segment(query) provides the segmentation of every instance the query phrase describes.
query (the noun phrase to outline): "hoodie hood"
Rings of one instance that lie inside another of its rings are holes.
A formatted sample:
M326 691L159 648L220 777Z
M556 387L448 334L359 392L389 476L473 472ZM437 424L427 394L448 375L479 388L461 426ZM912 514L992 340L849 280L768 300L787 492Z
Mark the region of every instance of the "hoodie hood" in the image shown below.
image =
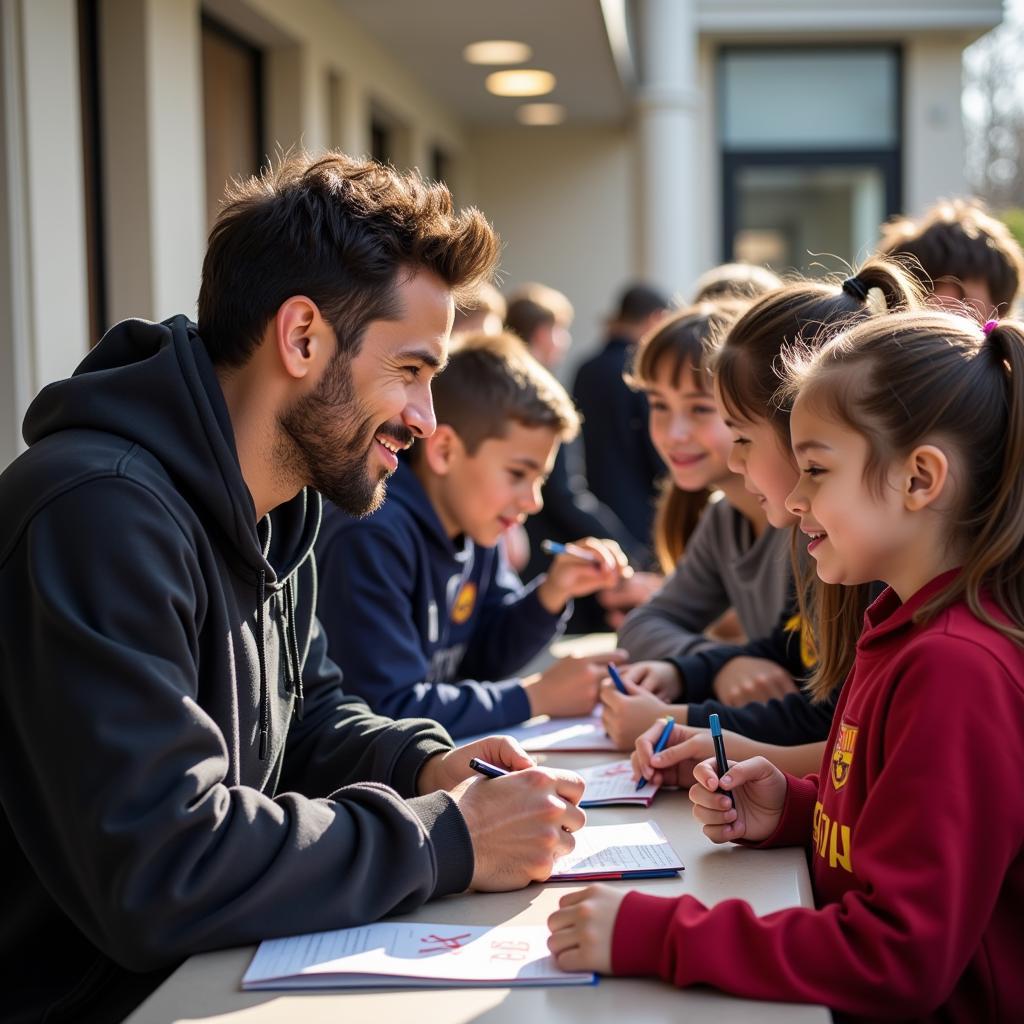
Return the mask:
M241 473L231 422L217 376L195 325L182 314L160 323L129 319L112 327L69 377L45 387L28 408L22 433L30 446L53 434L68 430L94 430L122 437L152 454L208 525L224 536L225 546L241 576L255 582L262 573L271 590L309 555L320 520L320 498L307 488L257 523L254 503Z
M450 558L463 559L472 543L465 537L449 537L432 503L407 457L401 457L398 468L387 481L387 501L396 502L406 509L429 545L443 552Z

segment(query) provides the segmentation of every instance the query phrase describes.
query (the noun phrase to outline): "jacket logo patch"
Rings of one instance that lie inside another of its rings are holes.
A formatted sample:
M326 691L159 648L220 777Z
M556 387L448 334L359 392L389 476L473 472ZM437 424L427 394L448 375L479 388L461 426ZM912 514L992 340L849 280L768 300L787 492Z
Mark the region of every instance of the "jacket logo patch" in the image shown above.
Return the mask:
M465 583L459 592L452 607L451 618L454 623L458 625L464 624L471 616L475 606L477 591L476 584L470 581Z
M840 724L840 730L835 743L831 760L831 778L833 787L837 790L847 783L854 754L855 744L859 728L847 724L844 722Z

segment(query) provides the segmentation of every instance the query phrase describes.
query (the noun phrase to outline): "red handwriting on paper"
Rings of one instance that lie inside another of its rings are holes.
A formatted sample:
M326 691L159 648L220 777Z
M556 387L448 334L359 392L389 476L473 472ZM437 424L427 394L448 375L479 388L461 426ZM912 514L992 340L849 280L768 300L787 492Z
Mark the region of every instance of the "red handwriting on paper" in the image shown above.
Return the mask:
M608 766L599 773L599 778L613 778L632 774L632 764L628 761L624 761Z
M418 952L421 955L447 951L456 954L463 948L463 940L470 938L471 933L463 933L455 936L442 936L434 934L419 938L422 945Z
M530 949L529 943L524 941L501 940L491 942L491 960L520 962L527 959Z

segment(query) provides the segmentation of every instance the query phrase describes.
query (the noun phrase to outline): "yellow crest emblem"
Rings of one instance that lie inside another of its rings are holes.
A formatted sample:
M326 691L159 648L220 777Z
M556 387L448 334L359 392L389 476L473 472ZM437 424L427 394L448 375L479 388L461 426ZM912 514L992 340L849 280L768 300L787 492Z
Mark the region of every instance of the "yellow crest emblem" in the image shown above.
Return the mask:
M452 607L451 618L454 623L460 625L466 622L470 617L474 609L477 593L477 588L475 583L468 581L461 588Z
M840 724L840 730L834 746L831 761L831 779L834 787L837 791L847 782L851 768L856 740L859 728L847 724L844 722Z

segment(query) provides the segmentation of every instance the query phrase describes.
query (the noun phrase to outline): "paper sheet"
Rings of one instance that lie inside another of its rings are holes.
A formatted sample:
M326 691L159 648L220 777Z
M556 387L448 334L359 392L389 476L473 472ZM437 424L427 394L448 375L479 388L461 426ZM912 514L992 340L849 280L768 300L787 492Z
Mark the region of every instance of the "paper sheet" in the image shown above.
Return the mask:
M649 822L593 826L586 826L575 833L576 846L572 852L556 861L550 877L552 881L581 879L595 877L634 877L672 875L683 869L681 860L656 823Z
M607 805L630 805L649 806L659 788L649 782L640 792L636 791L636 783L633 779L631 761L627 759L607 763L577 770L586 783L586 788L580 806L585 807Z
M457 743L461 746L495 734L508 735L517 739L527 752L574 751L617 751L616 745L605 734L600 715L600 704L592 715L579 718L552 718L540 716L517 726L471 737L456 739Z
M262 941L242 981L242 989L341 988L358 987L440 987L592 984L596 979L591 972L564 972L558 969L546 946L548 931L544 926L483 926L382 922L360 927Z

